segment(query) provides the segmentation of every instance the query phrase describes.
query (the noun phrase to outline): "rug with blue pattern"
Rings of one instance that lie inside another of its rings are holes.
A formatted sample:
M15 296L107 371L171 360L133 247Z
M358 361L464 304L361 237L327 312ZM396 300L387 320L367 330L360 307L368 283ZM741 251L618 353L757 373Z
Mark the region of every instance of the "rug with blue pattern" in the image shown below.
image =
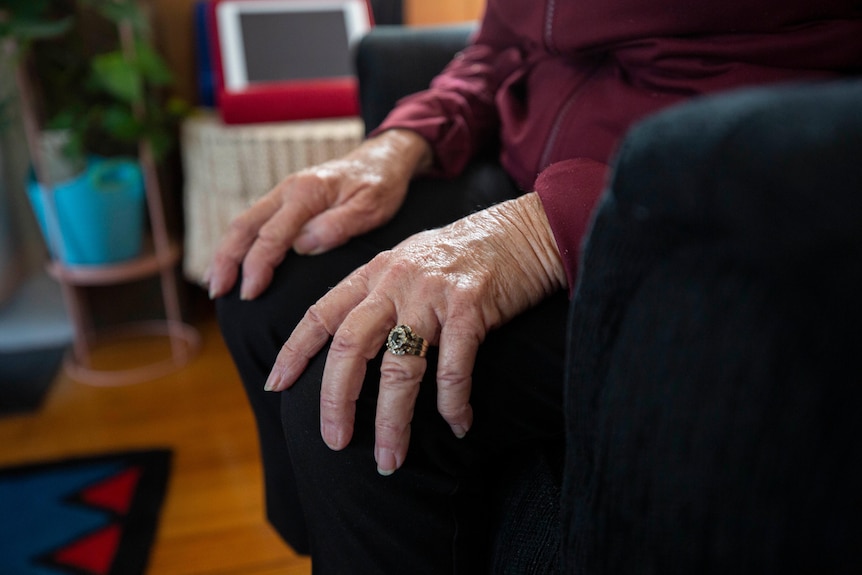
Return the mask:
M0 469L0 573L20 575L136 575L145 573L169 478L171 452L162 448L36 463Z

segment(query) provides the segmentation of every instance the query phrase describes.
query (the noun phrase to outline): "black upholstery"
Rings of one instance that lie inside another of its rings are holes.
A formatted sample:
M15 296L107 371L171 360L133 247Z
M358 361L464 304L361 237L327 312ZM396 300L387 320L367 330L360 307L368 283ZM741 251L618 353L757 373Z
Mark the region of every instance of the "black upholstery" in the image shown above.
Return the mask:
M370 0L372 11L376 24L381 25L398 25L403 24L403 4L402 0Z
M441 71L457 52L465 46L470 35L475 28L474 23L460 25L428 27L377 26L360 41L356 59L362 115L367 133L376 128L400 98L428 87L432 78Z
M862 437L862 372L860 368L862 303L862 80L745 90L695 101L649 118L630 131L617 156L609 189L598 209L587 244L574 305L567 406L567 463L563 493L567 570L578 573L663 574L858 573L862 565L862 450L857 438Z

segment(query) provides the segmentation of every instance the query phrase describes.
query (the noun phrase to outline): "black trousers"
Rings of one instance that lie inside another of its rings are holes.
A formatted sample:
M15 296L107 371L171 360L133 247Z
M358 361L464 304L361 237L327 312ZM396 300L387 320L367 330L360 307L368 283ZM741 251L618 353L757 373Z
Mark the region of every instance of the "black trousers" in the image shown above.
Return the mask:
M263 392L263 385L278 351L308 307L352 270L411 234L448 223L478 209L515 197L521 193L496 165L478 164L454 181L416 180L403 207L392 222L327 254L308 258L291 253L277 270L271 287L256 301L240 302L237 290L217 302L220 325L256 415L265 474L266 507L269 521L297 552L312 553L314 573L480 573L488 570L495 503L495 485L503 470L524 455L544 450L561 455L563 438L562 389L568 297L562 292L490 334L481 347L476 362L471 402L474 410L474 426L463 440L456 439L436 409L436 356L432 349L411 426L411 443L404 466L390 477L379 477L373 457L374 424L380 356L371 362L357 408L355 434L348 448L334 453L322 441L319 429L319 388L327 349L314 358L303 376L291 389L279 394Z

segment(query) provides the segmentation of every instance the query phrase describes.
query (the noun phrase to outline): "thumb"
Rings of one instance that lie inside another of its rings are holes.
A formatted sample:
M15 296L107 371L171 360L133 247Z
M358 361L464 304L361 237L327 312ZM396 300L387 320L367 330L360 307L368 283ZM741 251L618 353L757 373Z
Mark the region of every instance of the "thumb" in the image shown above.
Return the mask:
M345 243L351 238L371 230L383 223L382 213L376 218L369 217L368 211L364 213L346 204L334 207L319 214L308 221L301 229L293 245L294 250L299 254L308 255L316 255L324 253Z

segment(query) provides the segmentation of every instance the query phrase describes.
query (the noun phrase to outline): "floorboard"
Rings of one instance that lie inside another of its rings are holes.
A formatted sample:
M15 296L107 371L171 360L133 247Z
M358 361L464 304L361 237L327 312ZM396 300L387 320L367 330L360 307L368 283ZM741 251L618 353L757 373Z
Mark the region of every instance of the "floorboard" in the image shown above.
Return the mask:
M167 447L173 449L174 459L170 485L148 571L154 575L308 575L311 571L309 559L295 555L265 522L262 507L262 478L253 418L213 316L206 315L197 325L203 340L201 352L191 363L179 371L154 381L115 388L98 388L72 381L61 372L38 413L0 418L0 466L134 448ZM118 365L136 356L136 349L120 346L111 351Z

